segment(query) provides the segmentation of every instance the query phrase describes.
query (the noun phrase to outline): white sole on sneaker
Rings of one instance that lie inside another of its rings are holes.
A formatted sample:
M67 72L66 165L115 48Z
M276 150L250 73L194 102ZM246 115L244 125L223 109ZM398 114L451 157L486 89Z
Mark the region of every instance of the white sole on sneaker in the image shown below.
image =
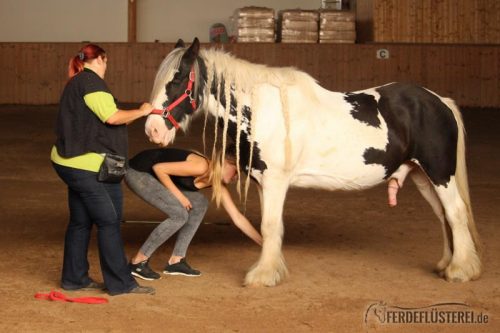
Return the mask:
M140 274L133 272L131 272L132 275L141 279L149 281L152 281L157 280L162 278L160 276L158 279L150 278L145 277L140 275Z
M164 274L169 275L175 275L191 277L198 277L202 275L201 273L198 275L192 275L180 272L175 272L163 271Z

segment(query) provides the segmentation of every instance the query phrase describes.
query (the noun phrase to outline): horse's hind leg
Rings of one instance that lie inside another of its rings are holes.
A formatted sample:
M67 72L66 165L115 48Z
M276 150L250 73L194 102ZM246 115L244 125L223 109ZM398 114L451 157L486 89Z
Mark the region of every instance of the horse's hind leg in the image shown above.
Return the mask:
M436 266L436 271L440 276L444 276L444 270L449 264L452 258L453 246L450 226L446 220L444 209L438 196L426 174L419 167L415 167L410 175L417 188L430 205L436 215L441 223L443 234L444 245L443 246L443 256Z
M262 210L262 220L261 229L263 240L261 255L258 261L247 274L245 280L245 285L250 286L274 286L279 283L286 277L288 273L281 250L283 233L284 229L283 226L282 215L284 202L288 188L288 180L278 176L271 176L267 175L262 181L262 192L261 196Z
M453 242L453 251L451 261L444 271L444 275L448 281L461 282L477 279L481 273L481 264L471 232L469 227L474 221L469 221L470 215L466 205L460 194L456 183L453 176L446 187L442 186L433 186L441 202L444 209L446 219L451 229Z

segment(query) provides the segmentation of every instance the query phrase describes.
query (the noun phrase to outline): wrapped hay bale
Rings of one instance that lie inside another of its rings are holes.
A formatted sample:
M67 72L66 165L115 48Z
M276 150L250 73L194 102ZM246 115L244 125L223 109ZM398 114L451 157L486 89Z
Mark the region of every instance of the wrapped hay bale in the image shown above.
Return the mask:
M320 43L354 43L356 38L356 34L355 31L337 31L334 30L330 31L320 31Z
M263 7L250 6L236 9L232 19L237 42L275 42L276 37L275 32L275 17L274 9Z
M317 43L318 39L318 12L316 11L295 9L293 10L284 10L279 12L278 35L278 40L284 43Z
M321 10L319 13L319 43L354 43L356 39L355 20L355 13L348 11L326 10Z

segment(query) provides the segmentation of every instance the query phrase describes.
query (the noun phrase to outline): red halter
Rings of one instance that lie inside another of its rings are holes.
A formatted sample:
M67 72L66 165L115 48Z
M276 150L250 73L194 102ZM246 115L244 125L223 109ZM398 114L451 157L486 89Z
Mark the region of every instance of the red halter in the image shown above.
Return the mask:
M189 81L186 89L184 93L178 98L174 102L163 109L153 109L151 114L161 115L164 119L168 119L177 130L180 126L174 118L171 113L172 110L187 98L189 99L194 112L197 108L196 101L192 95L193 91L192 90L194 83L195 79L195 75L194 68L191 69L189 76Z

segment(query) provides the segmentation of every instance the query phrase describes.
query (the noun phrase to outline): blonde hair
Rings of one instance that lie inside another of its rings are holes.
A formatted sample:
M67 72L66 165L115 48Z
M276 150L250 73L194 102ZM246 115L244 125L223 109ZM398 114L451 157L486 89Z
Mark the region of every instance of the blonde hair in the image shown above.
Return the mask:
M222 188L226 186L223 182L223 176L222 176L224 164L225 163L235 164L235 159L233 155L223 154L223 150L219 150L211 161L210 166L210 172L208 181L212 186L212 200L215 201L217 207L219 207L221 202L222 194Z

